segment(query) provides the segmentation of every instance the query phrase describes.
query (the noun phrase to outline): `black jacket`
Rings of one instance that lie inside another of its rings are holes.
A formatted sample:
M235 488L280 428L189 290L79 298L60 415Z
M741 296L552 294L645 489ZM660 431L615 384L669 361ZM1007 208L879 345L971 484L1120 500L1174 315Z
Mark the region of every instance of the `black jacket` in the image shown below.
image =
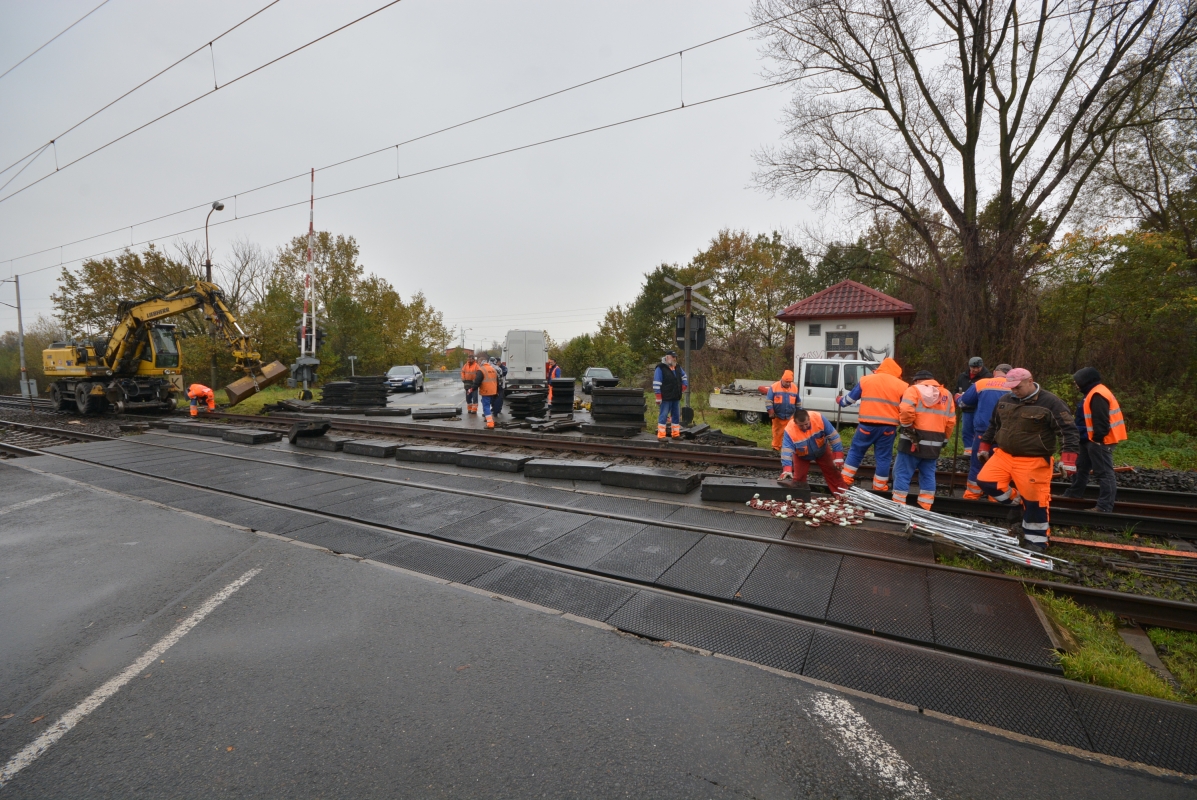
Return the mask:
M991 371L985 368L983 368L975 377L971 375L969 370L967 369L959 375L956 384L956 394L962 394L970 388L976 381L987 378L993 377ZM968 407L963 405L959 407L963 411L975 411L975 406Z
M1079 453L1079 439L1074 419L1066 405L1058 396L1037 387L1036 392L1027 398L1021 399L1010 393L1000 399L991 418L989 427L980 439L984 442L996 446L1010 455L1020 457L1051 457L1056 451L1057 437L1062 441L1062 452Z

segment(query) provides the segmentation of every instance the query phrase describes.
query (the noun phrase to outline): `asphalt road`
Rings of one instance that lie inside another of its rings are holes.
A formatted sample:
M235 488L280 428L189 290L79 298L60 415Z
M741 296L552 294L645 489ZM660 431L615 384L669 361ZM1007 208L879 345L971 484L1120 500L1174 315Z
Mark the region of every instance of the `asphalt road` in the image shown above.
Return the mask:
M7 762L116 677L126 678L102 703L90 703L61 738L19 763L0 798L181 797L803 797L1166 798L1195 796L1192 783L1094 763L824 689L739 663L671 648L375 565L272 539L0 463L0 763ZM168 635L178 641L133 671L128 668ZM198 613L207 614L180 637L181 626Z

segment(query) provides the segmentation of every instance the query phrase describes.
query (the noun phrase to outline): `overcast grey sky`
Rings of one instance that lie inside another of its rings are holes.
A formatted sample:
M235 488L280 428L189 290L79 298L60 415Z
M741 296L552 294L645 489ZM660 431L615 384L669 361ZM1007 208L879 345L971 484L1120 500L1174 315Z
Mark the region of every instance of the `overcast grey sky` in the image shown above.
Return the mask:
M0 204L0 277L59 264L59 250L14 261L8 259L224 197L229 207L212 218L214 260L243 236L270 250L308 229L307 204L230 222L233 217L308 198L307 178L232 199L239 192L397 142L750 26L748 2L689 0L490 2L479 0L405 0L389 9L194 104ZM643 274L662 262L685 262L723 226L760 232L795 228L812 217L806 204L765 195L751 186L753 149L777 141L786 88L775 88L316 202L316 228L357 237L364 267L388 279L404 297L422 290L451 326L466 325L469 344L499 340L510 327L544 327L558 340L592 330L608 306L633 299ZM176 59L205 43L268 2L113 0L0 80L0 168L5 167ZM763 84L758 43L745 34L595 85L345 166L316 173L316 196L676 106L682 86L687 103ZM0 197L103 143L212 88L214 68L220 84L384 4L385 0L282 0L255 19L72 133L44 152ZM97 5L101 0L0 0L0 73ZM168 246L173 232L203 225L205 211L198 209L62 249L64 261L151 238ZM50 312L57 268L21 278L27 320ZM0 329L15 329L15 312L0 306ZM12 302L12 285L2 285L0 300Z

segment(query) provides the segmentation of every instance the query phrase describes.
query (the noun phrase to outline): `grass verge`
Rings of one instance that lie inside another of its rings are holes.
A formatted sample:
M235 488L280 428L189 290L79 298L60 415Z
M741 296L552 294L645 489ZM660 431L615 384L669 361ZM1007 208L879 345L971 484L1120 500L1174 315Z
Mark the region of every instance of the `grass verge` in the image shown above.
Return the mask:
M1197 633L1160 628L1149 628L1148 634L1162 661L1189 696L1190 700L1197 697Z
M300 389L294 389L276 385L268 387L244 400L240 404L227 409L231 412L243 414L257 414L264 405L278 402L283 399L298 399ZM216 392L216 402L218 406L228 406L228 397L224 390L219 388ZM186 409L190 406L188 399L184 396L179 399L177 408Z

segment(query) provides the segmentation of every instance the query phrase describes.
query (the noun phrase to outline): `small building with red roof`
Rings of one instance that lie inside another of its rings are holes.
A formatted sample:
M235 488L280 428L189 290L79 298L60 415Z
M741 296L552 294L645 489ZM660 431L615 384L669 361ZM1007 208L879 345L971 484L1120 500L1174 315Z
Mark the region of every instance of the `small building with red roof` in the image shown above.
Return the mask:
M895 354L895 324L911 324L916 313L912 305L852 280L844 280L792 304L776 315L778 319L794 326L794 347L795 365L803 358L853 358L877 361Z

